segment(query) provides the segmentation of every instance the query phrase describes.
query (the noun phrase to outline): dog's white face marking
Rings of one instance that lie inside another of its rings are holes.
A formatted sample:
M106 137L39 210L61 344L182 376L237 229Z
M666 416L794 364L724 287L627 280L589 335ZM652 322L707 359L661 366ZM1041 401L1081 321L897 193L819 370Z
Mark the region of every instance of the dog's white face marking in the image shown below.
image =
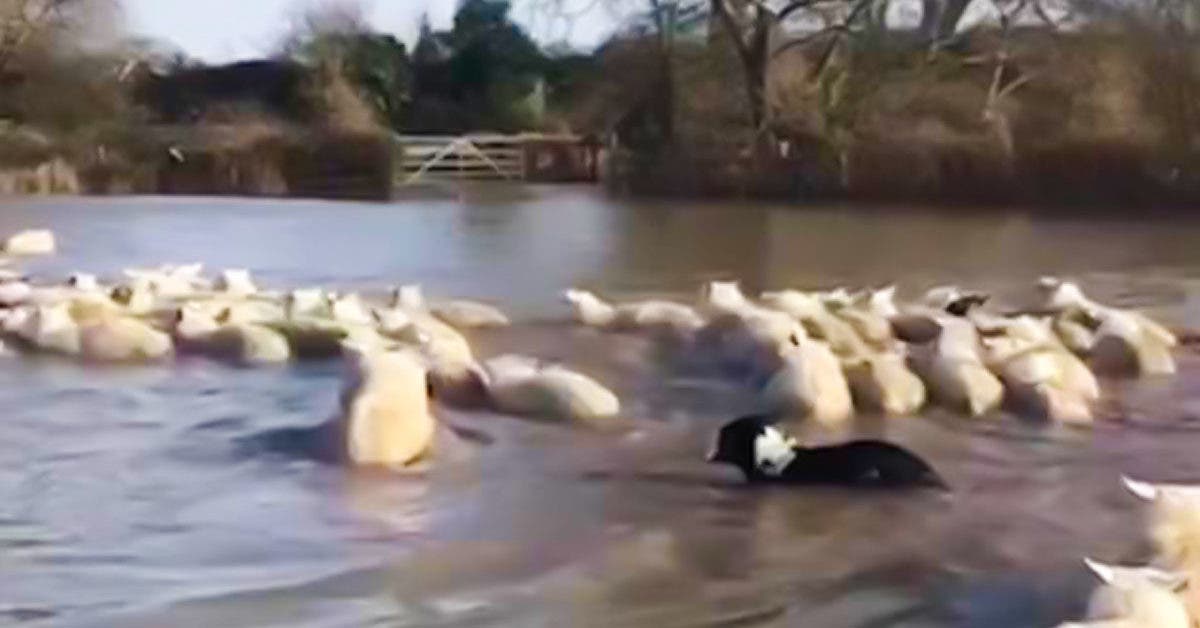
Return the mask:
M795 459L796 455L793 449L794 441L775 428L768 425L761 434L754 439L754 457L755 465L766 475L778 476Z

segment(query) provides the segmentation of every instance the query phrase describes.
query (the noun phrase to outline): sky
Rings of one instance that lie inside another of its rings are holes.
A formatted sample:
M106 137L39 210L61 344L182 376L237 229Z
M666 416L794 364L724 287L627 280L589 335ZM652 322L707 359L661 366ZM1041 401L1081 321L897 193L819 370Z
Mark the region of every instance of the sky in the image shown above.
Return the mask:
M192 57L212 63L217 63L269 54L277 48L295 15L314 3L310 0L123 0L128 28L133 34L172 42ZM405 41L412 42L416 35L421 14L428 14L435 28L446 28L451 22L456 0L365 0L360 3L372 25L380 31L393 33ZM544 19L537 19L516 0L514 14L539 39L545 42L568 40L576 47L590 47L600 42L612 29L612 19L605 10L587 10L569 26L560 20L553 24ZM581 7L591 6L596 3L587 0Z

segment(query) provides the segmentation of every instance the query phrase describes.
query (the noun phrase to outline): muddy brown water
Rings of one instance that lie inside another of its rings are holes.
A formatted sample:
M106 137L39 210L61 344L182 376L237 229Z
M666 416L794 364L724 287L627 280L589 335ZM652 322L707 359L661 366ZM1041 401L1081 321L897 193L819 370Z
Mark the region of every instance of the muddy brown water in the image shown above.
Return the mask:
M944 280L966 283L1016 302L1040 273L1071 275L1104 300L1147 308L1177 325L1200 326L1200 220L1173 217L1065 218L1018 210L982 213L902 207L798 209L778 206L612 201L583 188L532 188L500 194L485 190L381 205L247 199L147 198L10 200L0 203L0 232L45 225L59 233L62 254L26 265L41 277L173 261L249 267L268 285L374 289L417 280L433 295L460 295L496 301L521 319L513 329L473 335L480 356L513 350L566 362L607 382L622 398L626 424L615 430L583 430L481 413L439 410L444 420L487 433L491 444L473 444L470 455L406 476L359 472L244 450L237 443L273 428L316 424L336 407L339 367L331 362L246 371L188 358L166 367L95 369L43 358L0 361L0 624L71 626L802 626L806 627L961 626L1001 628L1049 626L1078 613L1091 585L1080 557L1133 562L1149 556L1142 508L1117 485L1118 474L1200 483L1200 359L1184 351L1175 379L1106 383L1108 419L1087 430L1037 425L1004 414L973 421L933 410L920 417L863 420L852 431L899 442L927 457L956 488L951 496L747 488L732 471L699 462L716 426L753 406L750 395L733 383L683 374L656 362L646 341L567 326L558 291L576 284L621 297L657 294L690 297L704 279L738 277L750 289L898 283L907 295Z

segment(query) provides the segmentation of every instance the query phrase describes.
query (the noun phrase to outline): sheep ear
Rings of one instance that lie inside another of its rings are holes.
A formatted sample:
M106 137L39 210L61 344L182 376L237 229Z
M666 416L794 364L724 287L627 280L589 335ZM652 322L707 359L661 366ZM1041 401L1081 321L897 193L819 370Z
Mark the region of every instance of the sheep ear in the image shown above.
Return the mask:
M1190 579L1188 574L1180 572L1172 572L1171 575L1172 579L1170 583L1164 584L1174 592L1181 592L1184 588L1188 587Z
M1157 585L1172 591L1178 591L1187 586L1189 578L1186 573L1174 571L1169 571L1151 567L1145 567L1140 570L1143 575L1151 582Z
M1106 584L1112 584L1116 576L1116 570L1111 566L1088 558L1084 558L1084 563L1100 580Z
M491 387L491 378L487 371L477 363L473 363L468 368L468 372L472 373L477 378L479 382L485 389Z
M231 308L225 307L215 318L215 320L220 323L226 323L230 321L232 315Z
M1136 480L1128 476L1122 475L1121 482L1130 493L1146 501L1154 501L1159 497L1160 493L1159 489L1152 484Z

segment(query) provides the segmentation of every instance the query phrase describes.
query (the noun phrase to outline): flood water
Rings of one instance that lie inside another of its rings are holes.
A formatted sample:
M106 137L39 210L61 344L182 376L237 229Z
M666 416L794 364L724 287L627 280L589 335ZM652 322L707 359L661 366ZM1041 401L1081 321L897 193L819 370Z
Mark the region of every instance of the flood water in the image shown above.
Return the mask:
M1117 485L1120 472L1154 480L1200 481L1200 360L1182 351L1179 376L1162 381L1106 382L1106 419L1089 429L1036 425L1003 414L974 421L932 410L922 416L862 422L854 431L899 442L928 458L954 487L953 495L856 493L832 489L748 489L734 472L700 462L715 427L751 407L750 396L732 383L692 378L659 366L645 341L567 326L559 291L575 284L620 298L656 294L690 297L705 279L740 277L746 289L899 283L904 295L947 280L981 287L1016 302L1039 274L1071 275L1102 300L1147 308L1176 325L1200 326L1200 218L1069 218L1022 211L973 213L908 207L827 209L610 200L586 188L535 188L501 194L485 191L383 204L197 198L16 199L0 202L0 233L43 225L56 231L62 253L26 266L41 277L175 261L252 268L263 283L280 288L313 284L368 290L421 281L429 294L494 300L521 320L513 329L471 335L478 356L515 351L563 361L608 383L623 400L622 429L590 430L438 408L441 419L488 434L465 456L404 476L356 471L247 451L243 440L271 428L317 424L335 410L339 383L337 363L309 363L282 369L237 370L194 358L150 368L85 368L46 358L0 361L0 625L107 626L567 626L1042 627L1078 615L1091 585L1080 558L1136 562L1149 557L1141 507Z

